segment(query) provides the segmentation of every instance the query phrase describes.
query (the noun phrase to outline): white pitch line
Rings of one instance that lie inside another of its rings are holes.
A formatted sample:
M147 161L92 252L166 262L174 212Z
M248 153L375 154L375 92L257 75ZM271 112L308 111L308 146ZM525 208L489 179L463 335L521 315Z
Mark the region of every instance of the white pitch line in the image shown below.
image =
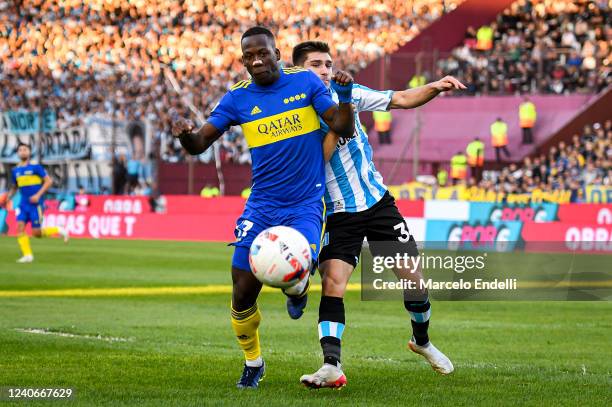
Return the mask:
M33 328L15 328L14 330L18 332L34 334L49 335L70 338L88 339L92 339L104 341L109 342L131 342L134 340L132 338L110 337L99 335L86 335L74 334L66 332L57 331L53 331L45 329Z

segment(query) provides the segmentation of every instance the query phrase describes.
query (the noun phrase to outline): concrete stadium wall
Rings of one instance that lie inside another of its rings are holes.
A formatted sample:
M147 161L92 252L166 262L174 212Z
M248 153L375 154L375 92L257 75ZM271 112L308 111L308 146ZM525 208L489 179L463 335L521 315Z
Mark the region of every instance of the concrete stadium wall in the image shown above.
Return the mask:
M437 163L447 164L453 154L460 150L464 151L468 143L476 136L486 143L485 156L486 161L493 161L495 156L490 140L490 125L498 117L502 117L508 124L509 149L512 155L509 161L516 161L534 152L571 119L584 106L597 97L592 95L571 95L569 96L534 96L530 99L535 103L538 111L538 118L534 131L535 144L527 146L521 145L521 130L519 126L518 111L522 98L518 96L457 98L451 97L441 97L431 102L418 110L393 111L392 144L379 146L375 130L370 131L370 141L374 147L374 162L385 177L389 176L394 163L400 158L401 164L394 177L385 179L388 184L404 182L412 178L411 168L413 153L413 147L409 137L416 124L418 114L421 118L420 146L419 144L420 173L431 173Z

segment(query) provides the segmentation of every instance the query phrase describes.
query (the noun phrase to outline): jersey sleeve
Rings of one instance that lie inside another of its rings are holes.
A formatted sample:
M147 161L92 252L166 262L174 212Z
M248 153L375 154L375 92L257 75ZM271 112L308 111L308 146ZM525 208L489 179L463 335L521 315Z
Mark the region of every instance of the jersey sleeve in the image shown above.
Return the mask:
M332 99L331 93L328 88L326 88L324 84L320 78L310 71L306 71L311 84L311 91L312 95L311 99L313 107L319 116L322 116L328 109L336 104Z
M238 124L239 117L235 108L231 92L227 92L213 109L207 121L210 125L211 124L221 132L225 132L233 125Z
M14 174L16 174L15 169L12 169L11 172L11 181L12 185L17 185L16 175Z
M34 170L35 174L39 175L42 179L43 178L47 176L47 172L46 171L42 165L37 165Z
M353 86L352 97L356 105L357 111L387 111L393 95L393 91L389 90L385 91L380 91L371 89L362 85L354 84Z

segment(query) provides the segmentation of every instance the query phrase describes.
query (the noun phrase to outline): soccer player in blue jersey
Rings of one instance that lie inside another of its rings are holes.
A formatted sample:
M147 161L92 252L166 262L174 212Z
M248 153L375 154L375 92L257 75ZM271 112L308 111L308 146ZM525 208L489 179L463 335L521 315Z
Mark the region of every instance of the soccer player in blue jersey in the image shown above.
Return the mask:
M302 376L300 381L308 387L315 388L327 387L334 388L345 386L347 381L340 364L341 340L345 325L345 313L343 299L348 281L358 261L364 238L371 242L392 241L404 243L406 252L413 256L419 255L416 244L405 221L372 161L372 150L359 119L359 112L414 108L423 105L442 92L454 89L466 89L456 78L448 76L440 80L418 88L395 92L374 90L354 83L352 94L352 102L354 106L355 136L348 139L330 131L325 140L326 170L326 187L325 200L328 210L327 221L323 247L319 257L319 269L322 276L322 295L320 304L318 331L324 358L323 366L315 373ZM427 334L430 314L430 305L427 292L406 295L404 305L411 317L412 337L408 344L411 350L424 356L436 371L443 374L450 374L454 370L451 361L430 342ZM328 44L317 41L307 41L296 46L293 51L293 64L314 71L328 87L333 65ZM411 278L418 279L421 273L417 271Z
M44 195L52 185L52 179L46 172L41 164L30 164L31 150L28 144L18 144L17 153L20 160L17 166L12 169L11 175L12 185L7 196L7 203L19 188L20 196L20 201L16 210L18 241L19 246L22 252L22 257L16 262L21 263L31 263L34 259L28 235L25 230L27 223L31 223L32 235L39 238L41 237L62 236L66 242L70 238L66 229L58 227L42 227L44 202Z
M338 105L334 102L328 89L318 77L310 71L299 68L282 69L279 64L280 58L273 34L263 27L254 27L244 33L241 40L242 61L252 78L233 85L213 110L207 122L197 131L190 120L180 119L174 121L172 132L191 155L201 154L232 125L240 125L250 149L252 160L252 191L235 230L236 239L232 265L233 286L231 320L233 328L246 360L242 375L237 384L239 388L256 387L263 376L265 367L261 354L258 332L261 316L256 301L262 286L250 271L248 256L252 240L263 230L272 226L283 225L295 228L305 236L312 248L312 258L316 260L320 247L322 228L325 218L323 196L325 188L324 161L322 143L326 133L321 130L320 117L329 128L343 137L351 138L355 129L351 101L352 77L339 71L330 80L330 85L338 94ZM292 293L287 302L291 318L299 318L305 305L307 285L308 278L304 285Z

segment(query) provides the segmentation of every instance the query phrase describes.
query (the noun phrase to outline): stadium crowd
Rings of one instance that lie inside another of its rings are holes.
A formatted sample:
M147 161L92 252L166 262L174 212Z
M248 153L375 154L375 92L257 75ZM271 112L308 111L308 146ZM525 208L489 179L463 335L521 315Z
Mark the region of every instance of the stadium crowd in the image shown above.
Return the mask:
M278 32L278 46L285 59L290 58L292 46L308 37L333 42L335 51L344 68L358 70L377 57L393 51L416 35L420 30L447 10L455 7L462 0L389 0L372 3L367 1L337 0L328 2L261 0L250 1L240 0L173 1L167 0L25 0L17 2L0 0L0 84L2 91L0 110L38 109L40 103L57 110L59 126L77 125L88 115L117 113L117 120L149 119L152 123L163 149L162 156L172 160L183 159L174 143L163 138L170 124L169 108L174 106L181 115L187 113L178 96L171 90L162 74L162 65L171 66L187 94L192 95L194 105L206 114L231 84L245 77L246 73L240 62L240 34L255 23L267 26ZM241 142L229 134L223 143L224 156L237 161L248 162Z
M473 186L477 185L488 191L511 193L525 193L530 192L537 188L546 192L561 190L571 191L571 202L579 202L583 200L584 187L590 185L599 185L612 186L612 120L607 120L604 124L596 123L584 127L582 134L574 134L571 143L560 142L557 146L553 146L547 153L532 157L525 157L521 165L511 164L498 173L492 171L478 184L475 178L470 178L468 185Z
M612 40L608 1L534 0L521 0L514 3L500 15L493 24L476 29L471 26L467 31L464 44L453 51L452 55L439 61L437 75L450 74L462 78L468 87L466 94L509 94L533 92L558 94L599 91L611 84L610 65L612 57Z

